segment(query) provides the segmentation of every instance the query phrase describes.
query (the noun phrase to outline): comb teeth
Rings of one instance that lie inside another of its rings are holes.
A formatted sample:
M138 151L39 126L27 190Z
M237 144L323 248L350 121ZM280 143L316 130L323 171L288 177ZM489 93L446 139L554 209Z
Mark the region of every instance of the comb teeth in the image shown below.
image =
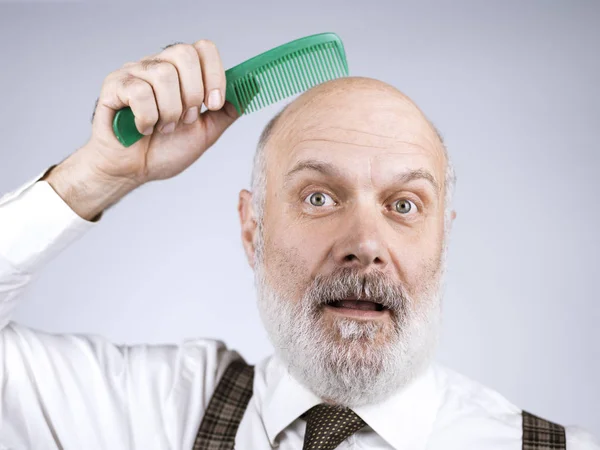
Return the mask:
M327 42L294 52L267 64L249 73L235 83L233 87L241 105L246 105L243 113L248 114L283 99L308 89L323 82L348 75L346 66L344 62L343 50L338 47L335 42Z

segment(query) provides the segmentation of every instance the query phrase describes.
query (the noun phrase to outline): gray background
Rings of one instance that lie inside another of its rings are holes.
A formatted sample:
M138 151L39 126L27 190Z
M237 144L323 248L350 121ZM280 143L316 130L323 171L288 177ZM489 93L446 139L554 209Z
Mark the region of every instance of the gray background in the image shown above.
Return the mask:
M352 74L379 78L400 88L415 100L444 134L459 176L455 204L458 215L451 240L443 338L438 360L498 390L521 407L564 424L580 424L600 437L600 311L597 284L600 279L598 227L600 104L600 4L596 2L469 2L405 3L396 1L278 2L237 0L189 3L0 5L0 193L12 190L48 166L61 160L88 139L90 115L104 76L125 63L159 51L165 44L208 38L218 43L226 68L284 42L313 33L335 30L344 40ZM273 106L241 119L210 151L179 177L140 188L108 212L98 227L46 267L17 311L16 319L24 324L50 331L99 333L116 342L177 342L193 336L220 338L254 363L272 351L256 311L252 275L242 250L236 206L238 190L248 187L254 146L262 127L279 107Z

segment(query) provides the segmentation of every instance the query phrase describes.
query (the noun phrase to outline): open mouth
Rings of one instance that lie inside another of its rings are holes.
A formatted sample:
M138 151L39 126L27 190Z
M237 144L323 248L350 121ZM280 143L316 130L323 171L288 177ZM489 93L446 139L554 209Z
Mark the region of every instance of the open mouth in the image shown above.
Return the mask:
M327 306L339 309L347 309L365 311L381 311L389 309L379 303L374 301L368 300L343 299L329 302L328 301Z

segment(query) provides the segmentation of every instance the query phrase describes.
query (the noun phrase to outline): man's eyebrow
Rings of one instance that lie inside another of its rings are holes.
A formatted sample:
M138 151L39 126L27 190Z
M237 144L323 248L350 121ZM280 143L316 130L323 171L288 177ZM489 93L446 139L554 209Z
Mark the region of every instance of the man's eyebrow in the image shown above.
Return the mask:
M284 184L288 184L295 174L303 171L310 170L318 172L326 176L342 178L344 172L330 163L311 159L298 162L284 177ZM440 189L440 186L431 173L423 169L412 169L396 175L394 181L401 184L404 183L419 179L423 179L429 182L437 193Z
M297 173L303 171L310 170L314 171L319 172L324 175L334 177L342 177L342 172L336 167L330 163L325 162L311 159L309 160L304 160L297 163L284 177L284 184L287 184L293 177Z
M436 192L440 192L440 186L431 173L423 169L417 169L404 172L396 176L396 181L399 183L407 183L413 180L423 179L429 182L432 186Z

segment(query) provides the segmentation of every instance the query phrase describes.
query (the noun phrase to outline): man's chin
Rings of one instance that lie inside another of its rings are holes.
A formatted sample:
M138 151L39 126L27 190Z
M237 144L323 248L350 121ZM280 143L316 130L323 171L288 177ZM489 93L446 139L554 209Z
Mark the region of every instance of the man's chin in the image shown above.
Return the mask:
M399 320L399 315L394 311L387 311L376 319L354 318L318 307L311 310L295 311L283 308L277 310L266 308L262 309L262 316L277 353L285 363L293 376L319 396L347 406L352 406L380 401L407 383L421 366L428 354L429 334L418 326L418 322Z
M363 317L357 318L350 315L340 314L324 310L319 320L314 324L315 336L320 335L323 340L330 341L330 344L335 345L345 353L353 348L363 353L372 351L377 352L381 351L385 346L393 345L398 336L395 330L395 325L388 312L375 319L367 319Z

